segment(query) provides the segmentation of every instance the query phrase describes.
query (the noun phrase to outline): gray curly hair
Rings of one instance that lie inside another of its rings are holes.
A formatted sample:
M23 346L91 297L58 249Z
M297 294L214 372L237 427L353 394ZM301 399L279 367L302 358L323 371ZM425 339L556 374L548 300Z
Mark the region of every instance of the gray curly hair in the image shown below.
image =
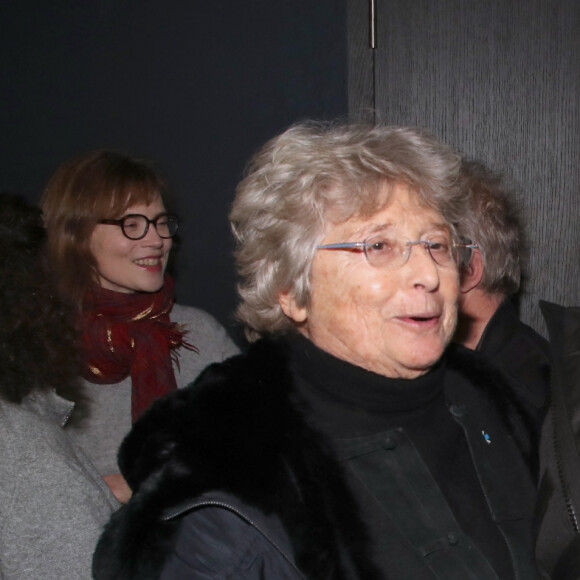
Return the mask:
M524 246L522 230L518 214L509 197L510 192L505 187L502 175L493 171L477 160L463 160L460 172L462 185L468 196L468 210L458 226L461 236L467 240L478 244L484 263L484 272L480 285L486 292L507 295L515 294L520 288L521 268L520 260L523 254Z
M305 122L294 126L264 145L250 161L245 178L238 185L230 217L231 226L237 243L236 257L239 279L238 289L241 300L236 315L245 326L248 339L253 340L264 334L284 333L295 328L293 322L284 315L279 303L280 292L289 292L300 307L308 305L310 296L310 270L317 246L323 238L325 225L329 222L341 223L354 216L368 217L385 205L384 190L404 182L416 191L425 205L436 210L447 220L455 236L455 225L463 212L463 192L456 186L461 159L457 153L422 129L405 127Z

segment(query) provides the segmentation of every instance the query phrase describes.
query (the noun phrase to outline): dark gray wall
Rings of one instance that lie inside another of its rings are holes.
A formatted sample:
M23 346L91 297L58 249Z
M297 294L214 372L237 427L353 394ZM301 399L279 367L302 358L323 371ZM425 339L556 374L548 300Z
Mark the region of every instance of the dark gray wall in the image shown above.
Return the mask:
M155 158L171 184L183 221L183 237L177 265L177 292L179 301L205 308L229 326L235 302L234 278L227 213L245 163L257 147L295 121L306 118L331 118L347 115L346 15L341 0L245 0L82 0L4 0L0 5L0 55L2 104L0 108L0 189L23 193L36 202L47 179L57 165L74 154L102 146Z
M375 118L391 123L424 126L471 157L475 157L502 171L517 189L516 203L521 211L529 244L529 257L521 301L522 317L538 329L545 330L536 302L542 298L568 305L580 305L580 2L571 0L376 0L376 50L369 49L369 2L348 0L349 22L349 102L351 115Z

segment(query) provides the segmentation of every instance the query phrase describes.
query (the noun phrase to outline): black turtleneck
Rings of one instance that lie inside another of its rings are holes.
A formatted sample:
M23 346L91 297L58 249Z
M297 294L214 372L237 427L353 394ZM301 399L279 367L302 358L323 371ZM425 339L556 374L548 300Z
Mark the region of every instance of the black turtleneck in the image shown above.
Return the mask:
M433 477L461 528L483 552L501 580L513 578L511 559L502 536L491 518L471 457L463 429L454 419L447 406L445 396L445 381L449 380L444 361L424 375L415 379L399 379L382 376L345 362L319 349L310 341L302 337L290 339L291 364L300 394L308 402L308 420L335 441L377 434L400 427L410 439Z

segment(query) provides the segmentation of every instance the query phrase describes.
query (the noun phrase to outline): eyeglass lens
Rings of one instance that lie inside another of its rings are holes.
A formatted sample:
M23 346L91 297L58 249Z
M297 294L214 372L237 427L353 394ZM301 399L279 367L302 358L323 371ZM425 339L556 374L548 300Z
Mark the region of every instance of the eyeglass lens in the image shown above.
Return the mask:
M365 242L364 249L369 264L375 267L393 269L403 266L409 259L414 246L418 245L422 245L433 261L441 266L448 266L457 264L457 253L453 245L447 240L440 240L435 239L427 241L400 242L385 240L368 240Z
M460 244L457 248L457 253L458 255L457 260L459 265L463 267L468 265L470 263L473 253L473 245L469 244Z

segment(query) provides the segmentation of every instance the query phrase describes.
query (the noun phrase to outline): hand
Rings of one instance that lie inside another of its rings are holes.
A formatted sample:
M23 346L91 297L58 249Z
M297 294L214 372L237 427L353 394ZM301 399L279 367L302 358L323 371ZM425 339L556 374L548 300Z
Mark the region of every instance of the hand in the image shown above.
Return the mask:
M105 475L104 479L107 484L118 501L122 503L127 503L131 497L132 492L123 476L119 473L115 473L113 474Z

